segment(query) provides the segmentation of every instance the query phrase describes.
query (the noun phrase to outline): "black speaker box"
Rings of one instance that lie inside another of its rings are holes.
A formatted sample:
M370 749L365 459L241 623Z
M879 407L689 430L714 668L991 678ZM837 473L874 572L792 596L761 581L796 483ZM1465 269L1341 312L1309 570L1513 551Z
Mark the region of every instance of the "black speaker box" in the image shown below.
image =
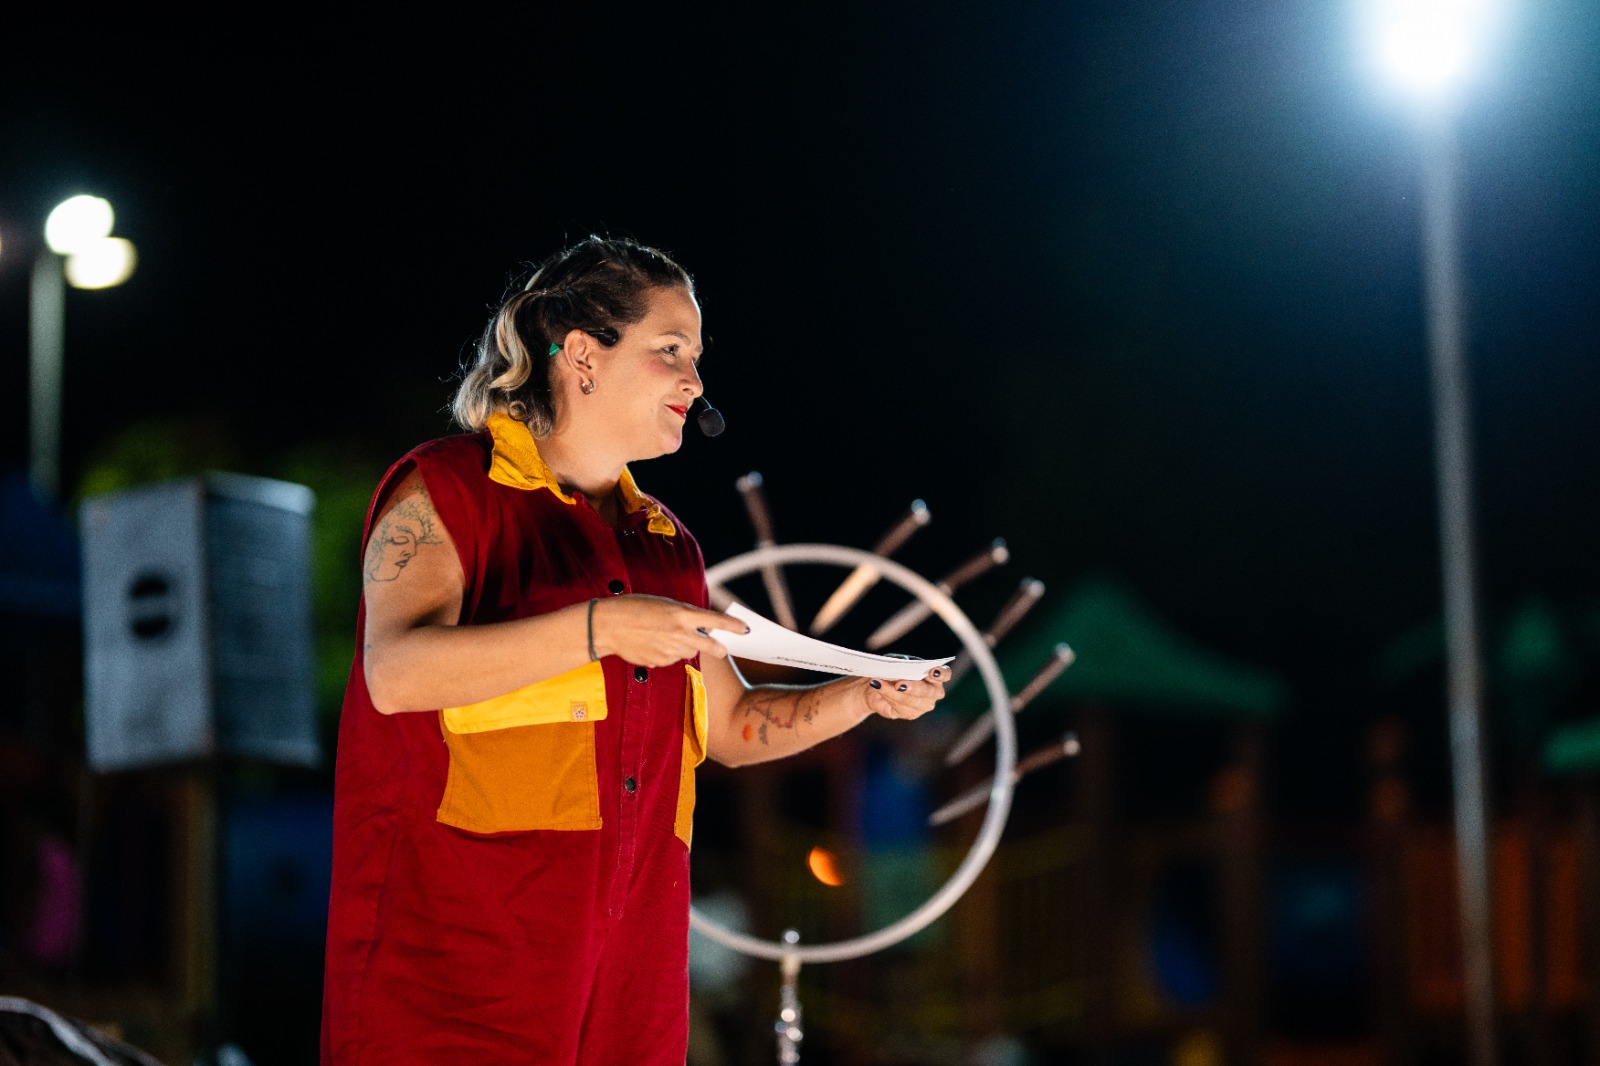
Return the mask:
M88 498L81 507L87 756L94 770L120 770L229 755L293 765L315 765L319 758L315 715L311 621L310 524L314 494L303 485L235 474L212 473Z

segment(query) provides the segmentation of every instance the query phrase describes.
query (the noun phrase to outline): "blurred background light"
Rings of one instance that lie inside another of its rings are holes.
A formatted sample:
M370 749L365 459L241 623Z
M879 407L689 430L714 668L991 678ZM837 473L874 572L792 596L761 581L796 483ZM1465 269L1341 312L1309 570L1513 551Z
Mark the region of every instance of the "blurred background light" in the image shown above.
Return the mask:
M64 201L52 210L46 221L45 230L46 241L53 252L64 255L72 254L94 242L108 237L113 227L114 216L110 203L103 198L87 195L78 195Z
M65 264L65 275L70 284L79 289L102 289L122 284L133 272L138 261L133 243L125 239L106 236L84 244L67 257Z
M1431 99L1443 98L1466 82L1475 67L1480 65L1496 26L1498 11L1493 0L1368 0L1362 6L1365 29L1375 59L1387 81L1420 97Z
M840 886L845 882L838 869L836 860L832 853L820 847L813 847L808 856L808 866L812 874L819 882L832 887Z

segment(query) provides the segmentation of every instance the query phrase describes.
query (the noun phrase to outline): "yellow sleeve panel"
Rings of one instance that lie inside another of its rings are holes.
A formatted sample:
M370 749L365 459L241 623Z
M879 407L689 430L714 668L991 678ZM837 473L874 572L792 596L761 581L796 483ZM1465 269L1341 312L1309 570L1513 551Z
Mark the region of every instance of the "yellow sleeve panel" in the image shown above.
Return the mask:
M466 706L447 708L442 711L446 730L457 733L474 733L520 726L564 722L591 722L604 719L607 714L605 684L601 662L593 661L570 671L500 696Z
M680 780L674 828L675 835L685 843L686 847L691 845L693 812L695 804L695 768L705 759L708 722L707 702L702 675L696 668L686 666L688 681L686 689L683 749L680 767Z

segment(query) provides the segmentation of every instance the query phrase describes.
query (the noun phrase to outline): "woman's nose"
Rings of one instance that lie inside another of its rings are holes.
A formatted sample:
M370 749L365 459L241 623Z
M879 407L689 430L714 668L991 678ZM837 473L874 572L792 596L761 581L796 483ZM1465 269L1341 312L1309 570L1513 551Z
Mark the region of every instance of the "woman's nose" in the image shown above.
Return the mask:
M683 388L693 398L698 398L703 392L703 383L697 367L692 362L683 377Z

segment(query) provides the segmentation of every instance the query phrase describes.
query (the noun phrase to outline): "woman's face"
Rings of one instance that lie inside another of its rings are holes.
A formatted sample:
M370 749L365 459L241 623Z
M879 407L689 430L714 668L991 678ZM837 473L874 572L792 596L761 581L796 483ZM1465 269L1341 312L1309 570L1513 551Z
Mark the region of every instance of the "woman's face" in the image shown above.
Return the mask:
M644 319L624 329L616 347L600 350L595 357L595 392L575 399L601 416L610 432L618 436L630 459L646 459L676 451L681 446L683 429L691 404L703 391L697 365L702 352L700 312L696 300L685 287L652 289Z

